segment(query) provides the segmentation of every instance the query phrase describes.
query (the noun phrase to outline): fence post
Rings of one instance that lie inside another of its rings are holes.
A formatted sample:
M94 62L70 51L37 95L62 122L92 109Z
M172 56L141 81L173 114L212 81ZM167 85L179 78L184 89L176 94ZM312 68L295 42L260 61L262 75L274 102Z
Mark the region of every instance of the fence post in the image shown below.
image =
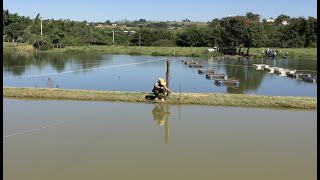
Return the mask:
M170 88L169 82L170 80L170 62L168 58L167 62L167 66L166 77L167 88L171 89ZM169 92L167 92L167 97L169 94Z

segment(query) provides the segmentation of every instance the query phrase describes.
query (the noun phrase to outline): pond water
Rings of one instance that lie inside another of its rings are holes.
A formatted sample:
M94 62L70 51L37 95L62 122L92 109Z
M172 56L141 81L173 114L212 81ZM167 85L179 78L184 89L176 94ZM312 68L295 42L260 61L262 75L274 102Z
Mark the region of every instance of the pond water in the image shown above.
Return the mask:
M316 111L297 111L224 107L202 106L171 106L158 104L147 104L104 102L60 101L35 101L8 99L4 98L3 103L3 165L4 179L8 180L25 179L39 180L48 179L86 179L180 179L189 180L200 179L292 180L307 180L316 179L317 175L316 167L317 131Z
M317 84L308 83L301 80L284 77L269 73L265 70L257 70L251 66L254 64L267 64L274 66L299 70L306 70L311 73L316 75L317 67L317 61L308 59L261 59L249 60L244 58L240 59L222 59L224 60L194 58L193 59L204 63L204 68L214 68L219 73L224 73L229 77L234 77L240 80L240 87L216 86L213 80L207 80L204 75L199 75L197 69L189 67L181 62L183 60L189 60L193 58L182 57L166 57L144 56L116 55L78 55L56 54L30 54L4 53L3 74L3 86L30 87L54 87L72 89L84 89L101 90L126 91L151 92L153 85L159 76L165 79L167 58L170 58L170 87L173 92L204 92L248 94L267 95L294 96L317 96Z

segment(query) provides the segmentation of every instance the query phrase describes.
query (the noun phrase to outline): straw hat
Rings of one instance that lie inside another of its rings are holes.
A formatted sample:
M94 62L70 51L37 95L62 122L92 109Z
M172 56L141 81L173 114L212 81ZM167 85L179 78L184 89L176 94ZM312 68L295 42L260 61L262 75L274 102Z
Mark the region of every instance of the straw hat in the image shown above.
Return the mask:
M160 83L160 84L165 86L166 85L166 81L164 79L160 78L158 78L158 80Z
M164 125L165 124L165 120L163 119L158 122L160 127Z

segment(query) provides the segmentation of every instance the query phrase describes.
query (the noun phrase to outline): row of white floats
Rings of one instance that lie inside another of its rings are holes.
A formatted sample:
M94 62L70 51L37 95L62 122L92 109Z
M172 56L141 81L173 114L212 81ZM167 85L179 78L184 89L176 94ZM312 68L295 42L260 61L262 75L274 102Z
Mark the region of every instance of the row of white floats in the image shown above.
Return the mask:
M270 67L270 65L262 64L253 64L253 66L255 66L257 70L262 70L266 69L269 70L269 73L279 74L277 75L281 76L285 76L292 77L297 79L301 79L305 81L313 83L317 83L317 78L316 76L312 77L311 74L305 73L297 73L297 71L296 70L280 68L281 67Z

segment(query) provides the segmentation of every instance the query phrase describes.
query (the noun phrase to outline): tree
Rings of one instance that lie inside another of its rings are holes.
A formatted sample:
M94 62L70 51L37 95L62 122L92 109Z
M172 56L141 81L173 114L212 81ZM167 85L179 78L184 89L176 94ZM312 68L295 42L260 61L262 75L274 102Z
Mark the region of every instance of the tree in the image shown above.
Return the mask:
M149 23L149 27L147 27L149 21L142 19L135 21L124 20L119 23L135 26L136 29L132 29L137 33L125 33L119 30L115 34L115 40L118 45L124 45L129 43L132 45L137 45L148 46L155 46L174 45L174 43L180 46L212 46L247 47L249 52L250 47L317 47L317 19L313 17L303 18L304 17L294 18L290 18L289 16L282 14L278 16L275 23L267 23L265 19L261 22L259 22L260 15L249 12L244 16L224 17L220 19L216 18L209 22L205 25L191 24L187 18L183 20L185 23L177 23L170 25L184 28L177 30L169 30L167 27L170 22L155 22ZM92 44L101 45L99 44L112 45L112 32L108 29L94 28L93 23L87 26L86 21L78 22L67 19L53 20L55 19L45 20L44 18L43 23L44 36L46 36L45 42L50 45L52 43L59 43L70 46ZM17 14L12 14L7 10L3 10L3 41L10 41L14 40L19 42L23 41L32 44L36 43L40 44L40 14L38 14L34 20L28 18ZM283 20L289 21L289 25L280 25ZM108 19L105 23L109 23Z
M23 31L20 23L16 22L14 23L13 23L7 26L7 27L9 30L7 32L8 36L12 39L13 39L13 40L18 38L18 37L22 36L22 31Z
M316 47L317 41L317 19L316 19L312 17L308 17L308 18L306 22L305 31L305 37L306 41L305 43L305 47Z
M254 47L262 45L263 41L263 36L266 34L263 34L262 24L257 21L253 21L253 20L248 18L245 16L235 16L230 18L224 19L223 26L227 32L230 37L228 39L231 46L242 46L247 47L247 55L249 55L249 51L250 47Z
M151 23L147 25L147 27L152 28L168 28L169 25L165 22L161 22L157 23Z
M214 28L221 27L220 22L221 21L217 18L213 19L212 21L207 23L209 28Z
M258 14L254 14L251 12L247 12L246 15L247 18L253 21L259 21L260 19L260 15Z
M285 27L283 26L279 26L273 23L269 23L265 21L263 21L262 24L265 37L264 42L264 47L281 47L282 41L282 36L281 29Z
M110 20L106 20L105 23L105 24L109 25L113 25L112 24Z
M135 45L139 45L139 41L141 46L151 46L153 42L157 41L161 39L163 40L167 39L168 40L172 40L174 36L172 32L167 30L168 29L164 29L146 28L140 28L137 32L132 35L130 42Z
M146 23L147 22L146 19L139 19L139 21L137 22L142 23Z
M178 46L198 47L205 46L209 46L209 42L210 36L210 30L208 27L204 27L192 26L193 27L188 27L185 31L178 35L178 40L177 38L176 42Z
M33 46L34 47L39 50L42 51L50 49L51 43L50 44L50 39L46 36L44 36L41 40L41 38L38 34L37 39L34 43Z
M289 16L282 14L280 15L276 18L274 23L278 25L281 24L285 19L286 21L290 20L290 16Z
M192 22L187 18L181 21L185 22Z

